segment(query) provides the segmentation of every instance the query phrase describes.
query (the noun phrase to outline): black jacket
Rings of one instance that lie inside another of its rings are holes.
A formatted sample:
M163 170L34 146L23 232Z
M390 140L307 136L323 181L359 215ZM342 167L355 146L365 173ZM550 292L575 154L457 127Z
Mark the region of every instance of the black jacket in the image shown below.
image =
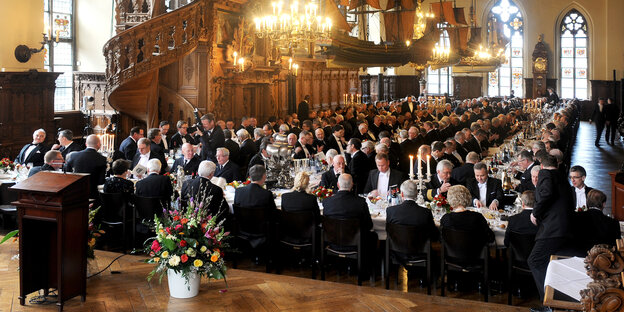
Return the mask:
M535 190L535 186L532 181L531 176L531 171L533 167L537 165L538 164L532 163L525 171L516 175L516 179L520 180L520 184L514 189L520 193L529 190Z
M240 177L240 168L233 162L232 161L228 161L223 167L217 163L217 167L214 174L215 177L221 177L223 178L229 183L236 180L241 180Z
M601 112L598 105L600 104L596 104L593 111L591 116L590 121L594 121L597 125L604 125L604 124L608 117L607 116L607 104L603 105L603 108Z
M28 177L30 177L41 171L55 171L57 170L53 167L47 164L44 164L44 165L31 168L28 174Z
M158 152L152 152L150 149L150 154L149 159L158 159L161 163L161 168L160 173L163 174L166 172L167 167L167 163L164 154L162 154ZM139 163L141 154L138 151L134 156L132 160L132 163L131 168L134 168Z
M575 187L573 186L571 186L572 194L572 203L576 209L576 203L577 201ZM590 186L585 185L585 190L584 190L586 198L587 198L587 194L594 188L588 187Z
M440 227L471 232L473 239L483 239L488 242L493 242L495 237L493 232L490 228L486 219L480 213L466 210L462 212L454 212L445 214L440 221Z
M326 152L330 149L335 149L339 154L340 152L340 150L338 144L339 144L336 139L333 135L330 135L329 138L326 138L326 142L325 152ZM340 142L340 143L343 147L343 150L346 151L346 145L342 144L342 142Z
M248 161L244 160L246 159L241 159L240 151L240 147L236 142L231 139L226 139L224 143L224 147L228 149L229 153L229 158L230 160L235 162L235 163L240 166L238 167L247 165Z
M317 201L316 196L300 191L295 191L291 192L282 194L282 202L281 206L283 211L290 212L307 211L311 211L314 213L316 220L320 220L320 212Z
M170 178L166 176L161 175L154 173L146 175L146 177L138 181L135 185L135 194L139 196L145 197L149 197L170 198L173 194L173 189Z
M524 210L520 213L516 215L509 217L506 232L505 231L504 245L508 247L509 245L509 232L513 232L521 234L536 234L538 229L537 226L532 223L530 219L530 216L533 210L529 209L530 210Z
M137 142L135 142L133 138L129 136L125 139L124 139L120 145L119 150L123 153L126 160L132 160L135 155L137 152Z
M352 175L355 186L354 186L357 194L362 194L366 185L368 179L368 175L371 169L368 158L365 153L361 151L357 151L354 156L352 156L348 166L349 171Z
M42 166L44 163L44 157L45 153L49 150L48 146L42 143L36 144L36 146L27 157L27 159L25 154L27 150L33 143L29 143L24 146L19 153L16 159L15 158L15 163L25 165L32 162L33 167L38 166Z
M356 195L355 195L348 191L339 191L323 201L324 210L322 215L335 218L356 218L360 220L360 227L362 232L369 232L373 227L372 220L365 199Z
M486 181L486 206L490 207L489 206L494 200L498 200L499 207L502 208L504 196L501 179L493 178L488 177ZM478 181L473 178L466 181L466 186L472 195L473 203L475 199L479 199L479 195Z
M378 178L380 173L378 169L375 169L370 171L368 175L368 179L364 188L364 193L368 193L373 190L377 189ZM388 187L395 186L393 185L400 186L407 178L404 173L398 170L394 169L390 169L390 175L388 185Z
M90 198L98 198L97 186L103 184L104 184L107 164L106 158L98 153L94 148L88 148L82 151L74 153L66 164L66 169L68 172L81 173L86 173L90 174L89 182L90 192Z
M431 181L426 183L425 186L426 190L425 195L426 200L427 200L431 201L437 195L438 187L439 189L442 185L442 184L439 180L437 174L433 174L431 178ZM448 181L452 186L455 185L459 184L456 180L451 177L449 181ZM447 193L442 193L442 195L446 197Z
M191 143L189 144L195 145L196 143L194 139L191 135L187 134L183 136L178 132L174 134L171 137L169 144L169 148L172 149L177 149L182 147L183 143L184 143L182 139L184 138L186 142L187 143Z
M184 160L185 160L184 156L180 157L176 159L169 172L173 174L175 174L179 166L182 166L185 175L190 175L197 174L198 168L201 161L198 155L194 155L193 158L190 159L186 165L184 165Z
M187 201L191 198L194 199L196 206L203 202L203 208L208 210L211 215L215 215L220 212L227 211L228 208L227 203L224 198L223 189L210 182L210 180L202 177L188 180L184 182L181 192L183 201Z
M80 151L84 149L84 146L81 145L75 142L73 142L67 147L62 146L58 149L61 153L61 154L65 160L67 159L67 155L72 152L76 152Z
M324 172L321 177L321 180L319 185L329 189L333 189L335 191L339 190L338 189L337 185L338 179L339 178L335 175L333 167L330 167L328 171ZM345 168L344 173L349 173L348 168Z
M298 104L298 111L297 109L298 118L302 121L309 119L309 106L308 102L304 100Z
M270 213L274 213L277 209L275 203L272 193L255 183L251 183L244 187L237 188L235 191L234 205L239 207L259 209L267 209Z
M208 130L202 130L203 135L199 139L202 144L201 157L202 160L210 160L216 163L216 149L220 147L224 147L225 139L223 131L219 126L215 126L212 130L210 134Z
M538 231L535 240L551 238L562 238L571 236L570 220L573 209L571 190L567 181L561 181L556 169L552 170L541 169L538 180L535 193L536 200L533 214L538 222Z
M418 205L412 200L407 200L399 205L388 207L386 211L387 216L386 219L386 223L393 224L398 224L416 226L423 228L429 234L429 238L433 241L437 240L439 236L439 232L434 222L431 210L422 207Z
M590 250L595 244L607 244L615 247L615 241L621 237L620 225L618 221L610 217L604 215L600 209L589 209L589 210L575 213L573 213L573 217L575 234L575 242L577 243L584 253Z

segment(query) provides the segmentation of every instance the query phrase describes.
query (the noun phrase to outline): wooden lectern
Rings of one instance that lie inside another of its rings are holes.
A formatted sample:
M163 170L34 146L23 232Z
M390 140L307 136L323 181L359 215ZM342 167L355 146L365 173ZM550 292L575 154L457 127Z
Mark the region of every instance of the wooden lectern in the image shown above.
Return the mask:
M58 295L58 310L62 310L65 301L79 295L84 302L86 295L86 272L87 260L86 255L88 228L89 182L88 174L67 174L58 172L42 171L10 188L18 192L18 200L12 203L18 207L18 218L20 235L19 244L20 286L20 304L24 306L26 297L30 293L43 289L45 293L51 288L56 288Z

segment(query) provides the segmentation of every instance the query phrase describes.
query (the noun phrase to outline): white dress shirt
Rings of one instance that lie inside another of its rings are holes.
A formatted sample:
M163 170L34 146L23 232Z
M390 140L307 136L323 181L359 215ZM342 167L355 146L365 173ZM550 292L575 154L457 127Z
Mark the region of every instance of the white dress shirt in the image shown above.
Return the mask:
M136 165L140 165L146 168L148 168L148 164L150 157L151 151L146 154L140 154L140 158L138 164Z
M582 186L584 187L580 189L575 187L576 199L576 208L580 208L581 207L586 206L586 199L585 186Z
M162 140L164 147L165 150L168 150L169 149L166 138L166 135L163 134L162 136Z
M476 208L476 202L477 200L479 201L485 206L487 202L487 181L486 179L486 183L478 183L479 193L479 199L476 199L475 200L474 204Z
M334 137L336 141L339 148L339 154L345 155L345 152L343 146L342 147L342 142L339 138L334 135Z
M24 155L23 161L25 161L27 160L29 156L38 145L34 144L31 144L27 149Z
M377 189L379 196L383 197L384 199L387 195L389 186L389 182L390 170L388 170L384 173L380 171L377 183Z

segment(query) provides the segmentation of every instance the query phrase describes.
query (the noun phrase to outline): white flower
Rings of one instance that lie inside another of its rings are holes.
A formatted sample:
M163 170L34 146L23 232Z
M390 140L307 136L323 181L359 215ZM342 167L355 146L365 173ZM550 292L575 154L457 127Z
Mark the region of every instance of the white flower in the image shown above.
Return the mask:
M196 256L196 252L193 248L189 248L186 250L186 254L191 257L195 257Z
M200 249L200 252L205 253L207 251L207 247L206 246L202 246Z
M171 257L168 262L170 266L174 267L178 265L180 262L180 257L176 255L175 255Z
M168 239L174 241L176 240L176 237L170 234L168 235L167 235L166 239Z

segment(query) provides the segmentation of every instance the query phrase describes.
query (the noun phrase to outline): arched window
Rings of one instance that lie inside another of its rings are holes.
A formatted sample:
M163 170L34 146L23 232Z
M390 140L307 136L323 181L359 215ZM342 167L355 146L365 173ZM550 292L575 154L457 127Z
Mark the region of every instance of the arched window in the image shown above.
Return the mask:
M494 25L498 22L502 23L504 35L509 41L505 49L505 62L495 71L488 74L488 96L502 96L509 95L512 89L516 96L523 96L523 17L518 7L510 0L499 0L492 8L488 17L488 25ZM494 38L490 38L496 34L489 31L494 27L488 27L488 42L495 42Z
M73 93L72 89L73 81L74 48L73 15L73 11L74 7L73 0L44 0L44 21L50 31L51 39L56 40L53 44L45 46L44 67L51 72L61 72L62 74L57 78L55 91L54 106L55 111L65 111L73 109Z
M587 99L588 95L588 44L587 25L586 20L578 11L573 9L564 17L560 25L561 35L561 94L562 98L572 98Z
M434 70L430 67L428 67L427 72L427 93L431 95L443 95L445 92L451 95L453 90L452 79L452 67L444 67ZM443 48L450 47L450 41L448 33L445 29L440 34L440 39L438 45ZM444 25L437 27L444 28Z

